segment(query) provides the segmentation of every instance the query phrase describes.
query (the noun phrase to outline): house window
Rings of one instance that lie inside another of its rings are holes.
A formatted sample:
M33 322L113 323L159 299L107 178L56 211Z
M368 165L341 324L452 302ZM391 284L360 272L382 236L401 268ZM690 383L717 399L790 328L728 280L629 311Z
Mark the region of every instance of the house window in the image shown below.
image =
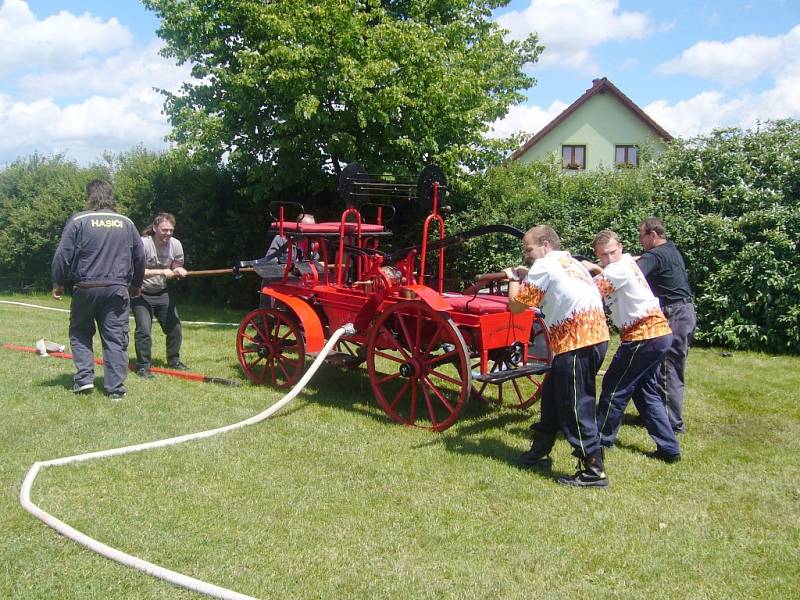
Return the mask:
M618 167L633 166L638 166L639 162L638 149L635 145L617 145L615 149L615 164Z
M586 155L586 145L562 145L562 169L579 170L583 170L587 167L585 161Z

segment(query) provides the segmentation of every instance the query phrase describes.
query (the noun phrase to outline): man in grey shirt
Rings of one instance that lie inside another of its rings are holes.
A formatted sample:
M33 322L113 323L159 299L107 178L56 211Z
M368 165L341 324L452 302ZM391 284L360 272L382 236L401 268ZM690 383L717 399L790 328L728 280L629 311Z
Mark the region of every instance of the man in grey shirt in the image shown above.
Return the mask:
M173 235L176 223L175 217L171 213L162 212L157 215L152 224L144 232L142 238L146 260L145 278L143 283L141 296L133 301L133 307L136 324L135 337L136 361L136 374L148 380L154 376L150 370L152 355L152 339L151 335L153 318L157 319L166 337L167 362L170 369L189 370L179 357L182 341L181 322L173 299L171 299L167 289L167 280L186 276L187 271L183 268L184 254L182 244Z

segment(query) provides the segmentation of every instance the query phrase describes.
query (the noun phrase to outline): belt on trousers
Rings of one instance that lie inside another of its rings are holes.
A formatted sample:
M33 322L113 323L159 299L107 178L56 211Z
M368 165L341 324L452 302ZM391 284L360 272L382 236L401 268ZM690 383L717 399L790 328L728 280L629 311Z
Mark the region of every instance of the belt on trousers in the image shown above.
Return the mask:
M664 304L661 304L662 308L666 308L678 305L689 304L693 304L693 297L687 297L676 301Z
M142 291L142 295L151 296L156 296L165 294L167 292L167 288L163 290L155 292L148 292Z
M125 286L125 284L117 283L76 283L74 287L81 289L85 289L105 287L121 286Z

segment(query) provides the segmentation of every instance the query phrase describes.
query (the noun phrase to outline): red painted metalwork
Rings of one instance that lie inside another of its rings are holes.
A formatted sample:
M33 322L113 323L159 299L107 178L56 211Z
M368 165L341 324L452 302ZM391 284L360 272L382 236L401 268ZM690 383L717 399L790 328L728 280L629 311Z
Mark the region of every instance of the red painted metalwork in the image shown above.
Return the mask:
M305 346L308 352L316 353L321 350L325 342L321 322L316 312L310 307L308 303L293 296L282 293L267 287L261 290L263 294L268 295L282 302L293 310L303 329L305 341ZM306 287L309 285L306 281L300 283Z
M393 420L402 424L420 426L441 431L453 424L458 417L471 389L471 377L466 344L458 328L444 313L434 310L423 302L408 301L395 304L379 316L371 330L367 345L367 358L370 380L378 403Z
M445 189L440 170L427 168L416 189L431 209L423 224L421 245L384 254L379 244L386 235L382 206L378 204L374 222L367 222L356 202L351 202L336 222L309 224L289 221L274 224L273 232L282 233L299 248L318 249L320 264L308 255L283 267L267 267L256 261L241 261L240 267L252 266L266 280L261 292L277 301L272 309L251 312L243 321L237 337L237 350L244 373L253 381L285 387L298 380L304 370L304 355L318 353L327 337L344 324L352 323L356 332L341 339L328 362L350 368L367 361L371 387L379 405L393 421L440 431L456 422L466 401L471 397L487 402L506 402L523 409L538 400L551 360L546 328L534 310L512 315L504 295L444 291L445 248L466 239L460 235L446 238L444 221L439 212ZM354 165L343 188L357 201L373 192L386 194L398 190L411 196L411 188L395 179L382 181ZM427 254L438 251L438 272L433 283L427 285ZM511 233L521 237L522 232L505 225L469 233L472 237L485 233ZM439 237L429 240L434 223Z

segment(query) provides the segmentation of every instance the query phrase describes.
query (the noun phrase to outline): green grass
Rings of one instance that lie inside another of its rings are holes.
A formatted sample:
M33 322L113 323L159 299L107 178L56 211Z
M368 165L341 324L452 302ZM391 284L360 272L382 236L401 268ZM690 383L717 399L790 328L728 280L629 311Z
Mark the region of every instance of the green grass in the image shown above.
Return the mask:
M452 428L438 435L392 424L375 405L365 369L346 372L324 365L303 394L269 421L216 438L148 452L44 470L33 489L33 501L66 522L108 544L174 570L260 598L643 598L789 598L800 590L800 359L741 352L726 358L718 349L694 349L690 355L686 416L689 432L681 437L684 461L674 466L655 461L643 454L655 448L642 428L626 425L606 463L611 482L609 490L566 489L553 480L575 468L566 441L557 442L552 473L524 471L509 462L529 445L528 426L537 413L472 405ZM197 596L110 561L66 539L25 512L17 501L21 482L34 461L158 439L232 423L258 413L283 395L269 388L249 385L240 375L234 350L235 328L186 325L182 357L194 370L243 382L238 389L161 377L149 382L130 376L126 401L112 403L101 394L76 398L70 392L72 362L0 349L2 524L0 595L4 598L186 598ZM0 341L32 346L39 337L67 343L67 314L0 304ZM243 312L180 305L184 320L239 321ZM0 299L67 307L45 297L17 296ZM163 360L164 339L157 331L153 352Z

